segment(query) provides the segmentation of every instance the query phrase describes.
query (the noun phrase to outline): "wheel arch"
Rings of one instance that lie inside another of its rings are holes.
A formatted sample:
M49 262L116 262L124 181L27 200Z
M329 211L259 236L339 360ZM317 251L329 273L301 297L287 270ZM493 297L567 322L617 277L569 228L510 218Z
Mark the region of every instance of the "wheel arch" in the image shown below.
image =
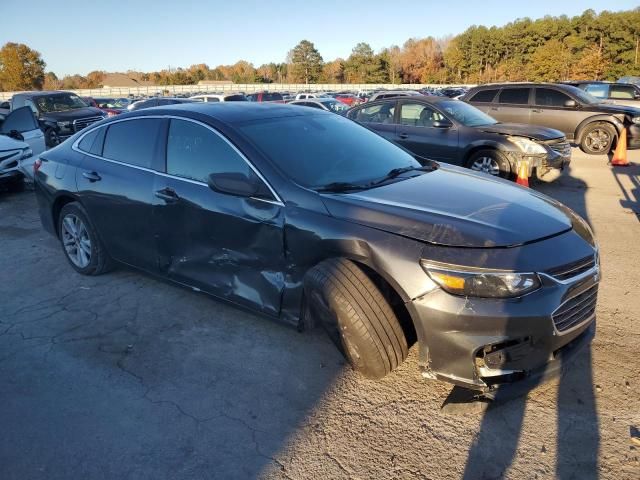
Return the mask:
M77 197L69 192L63 192L56 196L56 197L52 203L51 212L55 234L59 239L59 233L58 228L60 212L64 206L70 203L76 202L80 203Z

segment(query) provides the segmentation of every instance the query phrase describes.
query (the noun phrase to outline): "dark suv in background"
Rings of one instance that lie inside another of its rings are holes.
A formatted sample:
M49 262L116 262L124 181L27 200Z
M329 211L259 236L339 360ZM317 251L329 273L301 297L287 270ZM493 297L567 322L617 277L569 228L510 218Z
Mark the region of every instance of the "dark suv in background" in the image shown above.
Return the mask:
M458 165L505 178L511 177L516 173L519 160L529 160L530 174L542 176L551 168L562 168L570 162L571 148L562 132L554 129L514 123L501 123L473 106L447 97L417 95L391 98L369 102L349 110L346 117L361 123L389 140L422 157Z
M640 149L640 109L632 107L606 103L576 87L562 84L528 83L517 84L507 83L483 85L473 88L460 99L477 107L502 122L518 122L549 127L560 130L587 154L607 154L614 146L623 128L627 128L629 149Z
M107 113L97 108L90 106L76 94L63 91L38 91L19 93L14 95L11 100L11 110L13 111L25 106L30 107L38 120L40 127L44 133L46 146L50 148L57 145L70 136L92 124L106 117Z
M640 85L629 84L598 81L570 81L562 83L577 87L585 91L596 98L616 104L622 105L626 105L634 107L640 107Z

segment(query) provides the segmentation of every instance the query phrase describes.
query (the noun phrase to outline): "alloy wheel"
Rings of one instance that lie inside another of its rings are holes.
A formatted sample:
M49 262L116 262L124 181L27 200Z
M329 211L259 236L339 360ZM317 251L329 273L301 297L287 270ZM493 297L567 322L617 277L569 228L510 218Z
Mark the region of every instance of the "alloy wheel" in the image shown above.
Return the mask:
M609 132L603 129L598 128L588 133L586 139L586 146L591 150L595 152L606 152L610 146L611 140L611 136Z
M92 249L89 234L83 221L77 216L72 214L68 214L63 218L62 225L62 240L65 251L68 257L75 266L82 269L87 267L91 260Z
M499 176L500 172L499 166L496 160L492 158L487 156L483 156L476 159L471 166L472 170L490 174L490 175Z

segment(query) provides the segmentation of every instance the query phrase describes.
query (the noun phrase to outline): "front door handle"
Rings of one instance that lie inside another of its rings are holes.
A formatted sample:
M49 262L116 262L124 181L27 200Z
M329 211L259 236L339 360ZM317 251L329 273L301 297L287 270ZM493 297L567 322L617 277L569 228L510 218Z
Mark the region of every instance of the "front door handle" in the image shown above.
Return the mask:
M534 113L540 113L543 111L540 109L532 109L531 111Z
M497 107L491 107L490 110L493 111L499 111L499 108Z
M96 182L101 180L101 177L97 172L94 171L90 172L84 172L82 173L83 177L87 179L91 182Z
M168 203L173 203L180 199L176 192L172 189L167 187L163 189L159 190L154 193L156 197L161 199L167 202Z
M401 139L407 139L409 136L409 134L405 133L401 133L397 136Z

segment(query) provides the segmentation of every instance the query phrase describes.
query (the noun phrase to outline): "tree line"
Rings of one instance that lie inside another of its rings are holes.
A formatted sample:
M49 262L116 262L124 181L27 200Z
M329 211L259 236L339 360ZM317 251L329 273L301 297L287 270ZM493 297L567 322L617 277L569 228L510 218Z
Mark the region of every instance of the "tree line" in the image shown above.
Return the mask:
M431 37L409 39L401 46L391 46L375 53L368 43L357 43L348 57L325 61L312 42L304 39L288 53L285 62L264 64L257 67L243 59L232 65L222 65L212 68L203 63L188 67L149 72L125 72L130 78L159 85L196 84L201 80L230 81L237 83L479 83L502 81L556 81L574 79L614 80L625 75L640 75L640 7L629 11L595 13L589 9L578 16L547 16L538 20L519 19L500 27L473 26L458 35L438 39ZM59 78L52 72L45 72L46 65L39 53L22 44L8 42L0 51L0 90L100 88L107 74L101 70L84 75L70 75Z

